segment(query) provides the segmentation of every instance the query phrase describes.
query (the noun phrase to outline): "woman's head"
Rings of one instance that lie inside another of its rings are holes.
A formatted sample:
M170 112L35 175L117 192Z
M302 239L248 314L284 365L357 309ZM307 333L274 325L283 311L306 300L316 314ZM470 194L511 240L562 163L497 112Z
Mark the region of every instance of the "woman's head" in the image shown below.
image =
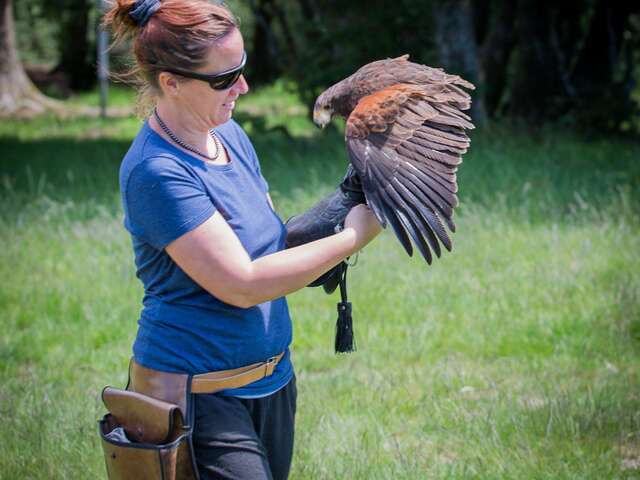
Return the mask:
M205 115L208 107L218 111L207 114L213 116L217 125L226 116L230 117L233 102L237 96L247 91L247 86L242 75L235 84L226 89L216 90L207 82L187 77L189 72L211 75L233 69L243 61L244 45L233 14L224 6L213 4L205 0L115 0L104 18L105 25L111 26L117 42L127 38L133 38L133 52L136 64L134 71L140 83L142 108L148 107L158 96L167 96L176 102L184 102L184 108L193 108L198 115ZM212 82L214 86L220 86L218 82ZM174 72L184 72L182 76Z

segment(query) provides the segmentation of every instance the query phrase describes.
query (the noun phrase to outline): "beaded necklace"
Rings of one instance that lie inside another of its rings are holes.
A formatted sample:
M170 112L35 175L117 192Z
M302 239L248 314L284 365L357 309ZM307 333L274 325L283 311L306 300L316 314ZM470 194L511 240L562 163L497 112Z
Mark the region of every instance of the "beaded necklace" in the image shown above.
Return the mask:
M181 139L164 123L158 114L157 109L154 107L153 113L156 120L161 128L171 139L174 142L183 148L200 156L206 158L210 161L213 161L217 159L222 149L221 143L213 129L209 130L209 133L213 140L216 148L215 154L212 156L202 152Z

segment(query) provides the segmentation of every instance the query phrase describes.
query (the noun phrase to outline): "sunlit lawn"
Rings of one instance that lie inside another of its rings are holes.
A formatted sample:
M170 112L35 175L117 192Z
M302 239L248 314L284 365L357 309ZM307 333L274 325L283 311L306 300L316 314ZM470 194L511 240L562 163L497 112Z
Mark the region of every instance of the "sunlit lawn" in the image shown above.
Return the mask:
M336 297L308 288L289 297L295 328L293 349L299 387L296 450L291 478L417 478L640 478L640 146L624 140L587 140L557 128L532 131L516 127L496 126L473 133L472 147L459 173L460 201L453 251L429 267L418 258L408 258L389 231L363 252L349 276L358 351L350 356L335 356L332 351ZM119 161L140 124L134 118L41 120L0 123L0 409L5 439L0 443L0 478L105 478L96 420L104 412L98 395L105 384L123 386L142 293L134 272L130 241L123 227L116 180ZM307 119L304 108L281 86L252 94L241 102L237 116L254 141L277 208L283 219L304 209L335 186L347 164L339 131L317 132ZM118 92L120 106L131 102L130 94ZM97 102L95 94L73 102Z

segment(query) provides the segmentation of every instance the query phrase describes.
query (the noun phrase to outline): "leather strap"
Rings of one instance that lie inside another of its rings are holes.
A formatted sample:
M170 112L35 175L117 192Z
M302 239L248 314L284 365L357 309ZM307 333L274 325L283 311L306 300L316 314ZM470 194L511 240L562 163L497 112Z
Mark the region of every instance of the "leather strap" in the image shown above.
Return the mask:
M192 376L191 389L191 393L213 393L224 389L239 388L259 380L272 374L276 366L284 355L284 352L276 356L272 357L265 361L256 363L235 369L200 374Z
M128 390L141 393L163 401L178 405L184 417L187 418L187 386L188 374L164 372L148 368L138 364L132 357L130 365ZM214 393L221 390L242 387L272 374L276 366L284 356L284 352L265 361L234 369L199 374L192 377L190 393Z
M141 365L131 358L129 372L129 382L126 389L135 392L172 404L178 405L184 418L188 418L187 414L188 374L165 372L148 368Z

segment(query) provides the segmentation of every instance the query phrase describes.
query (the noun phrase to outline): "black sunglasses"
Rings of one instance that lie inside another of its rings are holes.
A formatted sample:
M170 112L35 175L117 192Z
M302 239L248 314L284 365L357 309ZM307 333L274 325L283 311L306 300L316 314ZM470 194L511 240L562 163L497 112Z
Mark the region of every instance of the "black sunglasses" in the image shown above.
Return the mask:
M228 70L215 74L208 75L175 68L165 68L164 71L182 76L188 78L201 80L206 82L215 90L225 90L231 88L236 83L243 72L246 64L247 56L246 51L244 51L242 59L239 65Z

